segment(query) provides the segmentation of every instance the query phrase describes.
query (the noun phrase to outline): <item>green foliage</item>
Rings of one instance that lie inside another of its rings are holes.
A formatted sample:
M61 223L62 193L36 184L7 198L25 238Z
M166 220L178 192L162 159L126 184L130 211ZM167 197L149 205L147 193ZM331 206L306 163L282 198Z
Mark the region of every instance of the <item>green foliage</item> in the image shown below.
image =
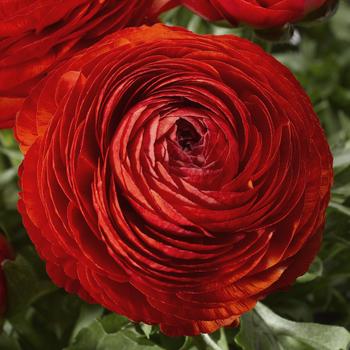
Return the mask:
M237 344L245 350L257 350L255 349L268 350L346 350L350 345L350 334L345 328L334 326L328 326L311 323L299 323L290 321L282 318L274 313L268 308L259 302L254 310L244 315L241 319L242 324L241 329L236 338Z
M0 131L0 230L6 233L20 230L20 218L16 209L18 196L17 181L17 175L18 167L22 159L22 156L14 139L11 131L7 130L5 131Z
M335 350L348 348L350 337L346 329L350 329L350 238L350 18L350 5L344 1L333 19L324 23L297 27L301 39L299 43L290 44L278 43L272 44L261 41L249 28L231 28L225 23L209 23L180 7L165 14L162 20L168 24L186 27L198 33L223 34L235 34L249 38L273 53L275 57L291 69L310 96L329 140L334 156L335 179L322 248L318 257L312 265L309 272L300 278L289 291L276 293L263 301L268 307L258 303L257 308L242 317L240 329L224 328L209 336L169 338L160 333L158 327L141 324L135 324L96 305L89 305L57 288L51 283L24 230L16 208L18 196L17 171L22 158L11 131L0 131L0 230L6 234L16 253L16 260L5 262L4 266L9 292L9 307L3 322L3 331L0 335L0 350L147 350L230 350L234 349L255 350Z
M137 331L126 318L113 314L111 314L95 321L88 327L82 329L77 335L72 344L64 350L102 350L125 349L135 350L139 349L152 350L161 350L163 349L150 340L148 335L138 333Z
M85 311L86 306L77 297L68 295L53 285L46 274L43 264L36 254L33 247L27 246L18 251L15 261L6 261L3 267L7 279L8 297L8 307L4 324L4 331L0 338L0 349L6 348L10 349L33 350L61 350L68 341L74 331L75 327L85 326L82 318L81 313ZM96 317L93 317L89 323ZM85 319L89 317L88 314ZM1 345L3 341L3 348Z

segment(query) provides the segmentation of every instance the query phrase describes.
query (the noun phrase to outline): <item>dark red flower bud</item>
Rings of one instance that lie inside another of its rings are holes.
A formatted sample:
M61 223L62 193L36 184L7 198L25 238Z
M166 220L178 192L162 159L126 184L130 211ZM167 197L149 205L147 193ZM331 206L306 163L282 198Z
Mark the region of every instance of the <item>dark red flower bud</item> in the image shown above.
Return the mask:
M199 14L210 20L215 20L226 19L234 25L241 23L246 24L258 29L275 28L282 27L287 24L297 22L301 20L309 14L323 7L328 6L328 3L334 2L334 0L246 0L182 0L183 4Z

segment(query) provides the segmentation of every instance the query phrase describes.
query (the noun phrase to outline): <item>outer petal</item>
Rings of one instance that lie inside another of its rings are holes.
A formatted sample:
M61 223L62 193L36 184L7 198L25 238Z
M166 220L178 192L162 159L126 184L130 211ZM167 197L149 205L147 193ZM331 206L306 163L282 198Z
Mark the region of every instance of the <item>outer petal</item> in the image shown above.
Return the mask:
M114 0L98 1L76 0L67 1L41 0L30 1L26 0L2 1L0 7L0 128L13 127L16 114L20 107L21 103L40 79L60 61L91 45L107 35L122 28L155 22L159 14L177 4L174 0Z

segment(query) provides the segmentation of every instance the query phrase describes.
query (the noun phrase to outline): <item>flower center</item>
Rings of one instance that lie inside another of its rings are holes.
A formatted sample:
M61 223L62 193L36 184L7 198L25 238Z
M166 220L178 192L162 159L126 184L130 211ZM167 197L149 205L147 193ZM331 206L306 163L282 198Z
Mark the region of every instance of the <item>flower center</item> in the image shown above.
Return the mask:
M184 119L181 118L176 121L177 130L176 131L177 142L182 148L185 152L191 151L196 144L201 140L201 135L197 132L195 128L191 123Z

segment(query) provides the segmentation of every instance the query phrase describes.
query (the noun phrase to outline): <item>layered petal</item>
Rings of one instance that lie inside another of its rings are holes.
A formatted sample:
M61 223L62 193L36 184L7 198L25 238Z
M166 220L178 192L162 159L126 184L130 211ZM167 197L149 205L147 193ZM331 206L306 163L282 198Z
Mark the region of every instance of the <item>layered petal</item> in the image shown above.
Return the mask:
M20 180L22 190L19 208L28 232L55 283L91 302L96 302L135 321L157 324L169 335L192 335L211 332L222 326L237 324L241 314L253 308L256 302L268 294L293 283L296 278L307 270L319 248L332 180L332 158L324 135L309 99L291 73L272 57L250 42L233 36L202 36L180 29L157 25L120 31L62 64L39 83L26 100L17 118L16 134L25 155Z

